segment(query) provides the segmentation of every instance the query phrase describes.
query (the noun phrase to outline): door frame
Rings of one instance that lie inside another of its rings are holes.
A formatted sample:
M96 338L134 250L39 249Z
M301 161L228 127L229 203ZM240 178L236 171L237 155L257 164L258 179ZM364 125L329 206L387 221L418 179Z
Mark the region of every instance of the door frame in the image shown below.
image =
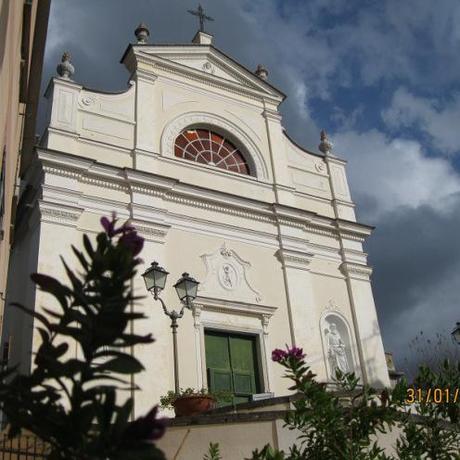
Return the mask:
M219 328L212 327L208 327L204 326L203 329L204 356L205 376L207 385L206 388L209 388L209 383L207 380L207 371L208 367L206 363L206 359L205 338L206 332L214 332L222 335L223 336L235 336L246 337L254 339L255 347L255 358L256 386L259 386L258 392L260 393L266 391L264 390L265 386L263 376L262 356L261 349L260 335L256 333L250 332L240 332L240 330L231 330Z
M276 307L257 305L198 297L194 304L193 312L195 331L196 362L197 374L197 387L201 388L207 386L207 372L205 350L205 329L225 333L231 333L255 336L258 362L260 392L270 392L273 379L271 371L269 356L268 330L270 319L276 311ZM238 325L229 319L229 314L233 318L238 315Z

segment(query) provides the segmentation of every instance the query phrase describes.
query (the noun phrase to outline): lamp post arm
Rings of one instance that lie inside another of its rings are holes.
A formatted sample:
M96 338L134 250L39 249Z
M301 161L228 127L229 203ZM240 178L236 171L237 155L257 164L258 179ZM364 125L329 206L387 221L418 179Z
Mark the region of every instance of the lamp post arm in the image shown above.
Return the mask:
M183 317L185 308L187 305L183 304L183 305L179 313L175 310L169 311L165 303L162 298L157 294L159 293L152 293L153 296L155 300L160 302L163 310L166 316L167 315L171 320L175 320L174 321Z
M171 315L171 314L168 310L166 305L162 298L157 295L155 295L154 298L161 303L162 307L163 310L166 315L170 317Z

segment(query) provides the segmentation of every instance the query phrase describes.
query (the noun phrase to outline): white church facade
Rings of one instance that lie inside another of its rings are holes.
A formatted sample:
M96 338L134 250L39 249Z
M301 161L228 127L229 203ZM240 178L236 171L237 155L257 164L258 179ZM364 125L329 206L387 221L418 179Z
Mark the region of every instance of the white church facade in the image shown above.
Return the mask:
M330 382L335 368L353 371L364 381L378 387L389 386L388 373L370 281L371 272L362 245L373 229L356 221L343 160L335 156L325 136L321 144L322 154L307 151L293 142L284 131L278 109L285 95L268 83L263 67L252 73L212 45L212 36L199 31L190 45L158 45L146 43L147 31L138 28L138 43L128 47L122 59L130 74L129 89L116 95L87 89L72 79L73 68L66 55L60 69L61 76L52 79L46 94L49 101L49 123L26 177L13 256L7 302L19 302L38 309L50 304L52 298L34 287L27 274L37 271L66 279L59 255L72 262L71 244L80 246L84 232L92 236L101 230L99 219L115 211L121 220L129 220L146 240L142 255L146 269L154 259L170 273L163 298L172 308L178 303L172 284L185 270L201 283L193 311L187 311L179 322L178 339L180 386L197 388L229 385L239 400L248 400L252 394L270 392L278 396L289 393L279 365L271 362L271 351L287 344L302 347L319 380ZM140 333L153 333L156 343L133 350L147 370L134 381L143 391L136 393L136 415L143 413L174 387L171 325L158 303L148 296L140 272L133 282L137 294L146 296L138 307L150 316L136 325ZM30 320L10 310L5 317L3 340L10 343L10 362L20 362L23 372L31 367L31 354L41 341Z

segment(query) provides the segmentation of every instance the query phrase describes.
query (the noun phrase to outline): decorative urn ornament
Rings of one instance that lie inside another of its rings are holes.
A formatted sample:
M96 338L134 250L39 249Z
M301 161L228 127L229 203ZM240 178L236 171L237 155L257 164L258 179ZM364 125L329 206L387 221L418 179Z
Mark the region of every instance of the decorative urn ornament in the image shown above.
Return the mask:
M64 52L61 59L61 63L57 66L57 72L60 77L64 79L70 80L73 75L75 71L75 69L71 62L71 56L69 52Z
M318 147L320 151L326 155L328 155L332 150L333 145L331 141L329 139L327 134L325 130L321 130L320 137L321 141Z
M261 64L259 64L254 72L256 76L263 80L267 80L268 78L268 70Z
M143 44L147 43L150 36L150 33L148 27L144 23L140 23L139 25L134 32L137 39L137 43L139 44Z

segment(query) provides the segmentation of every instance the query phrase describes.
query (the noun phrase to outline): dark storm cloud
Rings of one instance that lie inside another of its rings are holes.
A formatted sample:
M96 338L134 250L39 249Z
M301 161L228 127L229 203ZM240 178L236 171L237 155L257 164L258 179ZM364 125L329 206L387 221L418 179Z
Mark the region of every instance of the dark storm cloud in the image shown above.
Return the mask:
M459 305L456 286L460 284L460 245L458 239L458 230L460 223L460 194L447 212L438 212L427 205L414 209L402 207L392 212L386 213L379 219L377 229L366 247L370 254L370 262L374 269L373 279L376 302L379 307L381 325L387 347L400 351L400 359L404 354L400 347L422 330L429 333L439 332L452 327L458 319Z
M450 274L458 268L460 259L460 247L458 230L460 226L460 195L457 195L455 204L449 212L441 213L428 206L424 206L414 209L403 207L385 214L379 219L377 227L367 246L370 256L371 263L374 267L375 292L380 303L385 309L386 314L395 314L415 304L428 295L430 291Z

